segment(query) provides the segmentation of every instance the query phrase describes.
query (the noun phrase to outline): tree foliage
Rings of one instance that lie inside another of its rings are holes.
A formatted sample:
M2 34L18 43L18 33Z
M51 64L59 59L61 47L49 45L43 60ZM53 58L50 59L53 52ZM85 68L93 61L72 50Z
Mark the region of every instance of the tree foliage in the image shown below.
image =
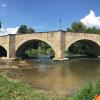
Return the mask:
M1 29L1 25L2 25L0 21L0 27Z
M34 33L36 31L32 28L29 28L28 31L28 33Z
M100 29L98 29L95 27L89 28L85 26L82 22L76 22L72 23L72 24L70 28L67 28L67 32L71 32L80 33L93 33L100 34Z
M91 27L93 28L88 28L87 31L87 33L93 33L100 34L100 29L95 28L97 27Z
M18 30L17 33L23 34L30 33L34 33L36 31L32 28L29 28L25 25L21 25Z
M71 26L71 28L67 28L67 31L70 32L78 32L76 33L86 32L87 28L82 22L74 22Z

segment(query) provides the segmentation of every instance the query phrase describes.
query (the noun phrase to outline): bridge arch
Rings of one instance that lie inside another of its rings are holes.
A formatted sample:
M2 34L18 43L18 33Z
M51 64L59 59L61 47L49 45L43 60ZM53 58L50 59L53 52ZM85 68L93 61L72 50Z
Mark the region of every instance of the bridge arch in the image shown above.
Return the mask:
M49 45L47 46L51 48L53 52L53 57L55 55L55 51L53 47L51 46L49 42L38 39L29 39L29 40L22 42L17 48L15 52L15 56L18 57L26 56L25 55L25 51L31 47L35 48L34 47L36 48L36 46L37 48L36 43L46 43L44 44Z
M84 44L88 46L90 49L90 53L91 53L95 56L100 56L100 46L96 41L88 39L77 39L79 40L74 40L71 42L70 42L69 46L68 44L66 50L69 51L73 45L74 47L75 45L75 44L79 43L79 42ZM82 48L85 49L87 48Z
M0 57L7 57L7 51L1 44L0 47Z

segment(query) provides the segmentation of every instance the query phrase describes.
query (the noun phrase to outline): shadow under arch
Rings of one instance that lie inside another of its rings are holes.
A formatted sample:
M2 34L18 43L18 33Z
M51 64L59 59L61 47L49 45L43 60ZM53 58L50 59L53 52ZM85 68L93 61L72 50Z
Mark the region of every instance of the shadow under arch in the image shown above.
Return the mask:
M2 46L0 44L0 57L7 57L7 53L6 49Z
M68 47L68 51L69 53L80 54L84 54L88 56L89 57L90 56L91 57L95 57L100 56L100 45L95 42L95 41L87 39L80 39L82 40L78 40L74 42Z
M39 49L39 44L40 46L42 42L43 43L48 47L46 48L51 48L51 52L50 50L51 53L50 58L56 57L55 56L55 52L53 48L46 42L38 39L31 39L33 40L29 40L23 43L18 47L16 51L15 56L23 59L28 58L30 57L26 54L25 53L26 51L32 48L37 49Z

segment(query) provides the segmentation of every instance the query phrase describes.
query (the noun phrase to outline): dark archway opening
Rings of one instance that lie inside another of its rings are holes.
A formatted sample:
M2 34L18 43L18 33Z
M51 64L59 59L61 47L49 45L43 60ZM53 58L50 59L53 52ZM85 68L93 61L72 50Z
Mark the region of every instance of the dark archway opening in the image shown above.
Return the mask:
M19 57L23 59L36 59L47 58L51 58L51 59L55 56L54 51L51 46L47 44L47 43L40 40L30 40L24 43L17 49L16 53L16 57Z
M0 57L7 57L7 52L5 48L1 46L0 47Z
M71 56L73 59L73 57L77 58L75 57L80 57L84 58L84 57L88 58L92 58L100 56L100 46L96 43L94 41L83 39L85 40L80 40L75 42L72 44L71 45L68 49L68 52L67 52L70 58Z

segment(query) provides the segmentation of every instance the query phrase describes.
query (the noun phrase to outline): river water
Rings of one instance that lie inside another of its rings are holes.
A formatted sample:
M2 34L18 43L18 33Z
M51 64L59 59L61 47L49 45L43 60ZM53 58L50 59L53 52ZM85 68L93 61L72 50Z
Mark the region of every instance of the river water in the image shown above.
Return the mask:
M81 59L72 59L65 61L54 61L49 59L45 59L39 60L40 59L34 60L27 60L9 61L2 61L1 59L0 64L1 72L7 74L7 76L15 80L20 80L26 82L30 84L34 87L38 89L40 89L54 91L60 94L65 94L70 95L74 93L80 88L82 87L89 82L90 82L94 83L99 77L100 79L100 58L91 58L89 59L83 58Z

